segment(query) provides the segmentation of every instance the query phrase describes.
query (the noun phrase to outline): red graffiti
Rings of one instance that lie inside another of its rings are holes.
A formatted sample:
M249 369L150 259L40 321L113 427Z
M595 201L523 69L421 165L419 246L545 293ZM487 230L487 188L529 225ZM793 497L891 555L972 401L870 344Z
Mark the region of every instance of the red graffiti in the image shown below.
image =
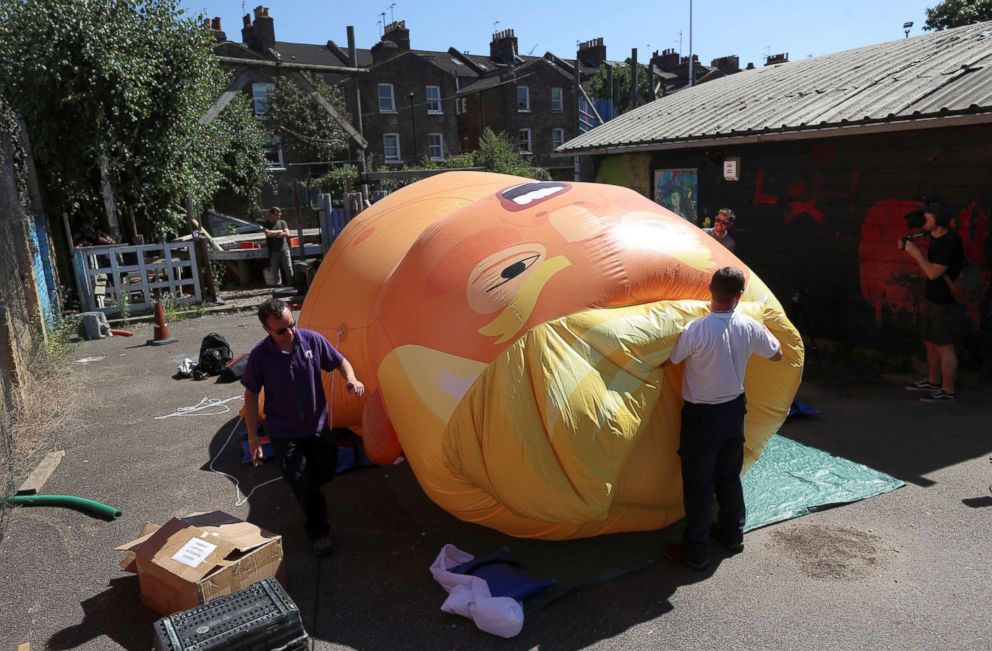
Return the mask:
M823 176L821 172L815 172L811 182L804 178L792 178L785 187L785 193L790 200L787 204L788 208L785 217L785 223L789 223L798 217L807 215L822 225L826 219L824 212L818 208L817 203L825 198L853 199L860 180L860 170L856 169L851 173L847 190L841 191L831 191L823 189ZM775 194L767 194L765 187L765 170L761 169L756 171L754 205L779 205L779 196ZM829 162L836 158L836 152L827 147L820 151L815 151L810 155L814 162Z
M921 202L892 199L882 199L875 202L869 209L863 222L859 247L860 273L862 297L873 307L876 327L880 325L885 314L908 313L914 317L923 311L923 277L918 265L904 252L897 249L898 238L908 232L904 215L921 207ZM966 255L975 264L982 263L982 248L988 235L988 217L977 202L973 202L955 218L955 225L963 241ZM969 315L974 322L977 318L977 308L970 308ZM926 253L926 240L917 240L918 245Z
M764 194L762 188L764 180L765 170L759 169L756 174L755 187L755 192L753 202L754 205L777 205L778 201L778 196Z
M824 223L825 215L815 207L816 199L811 199L800 202L789 202L789 210L784 222L789 223L796 217L805 214L809 215L820 224Z

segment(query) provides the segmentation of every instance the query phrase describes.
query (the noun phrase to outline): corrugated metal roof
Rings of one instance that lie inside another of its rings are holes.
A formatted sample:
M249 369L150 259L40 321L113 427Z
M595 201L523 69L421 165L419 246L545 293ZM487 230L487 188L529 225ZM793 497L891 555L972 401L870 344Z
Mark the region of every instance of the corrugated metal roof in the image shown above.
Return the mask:
M655 100L568 141L556 151L563 153L580 153L591 150L620 150L647 145L836 127L853 124L873 124L959 114L992 112L992 21L737 73Z

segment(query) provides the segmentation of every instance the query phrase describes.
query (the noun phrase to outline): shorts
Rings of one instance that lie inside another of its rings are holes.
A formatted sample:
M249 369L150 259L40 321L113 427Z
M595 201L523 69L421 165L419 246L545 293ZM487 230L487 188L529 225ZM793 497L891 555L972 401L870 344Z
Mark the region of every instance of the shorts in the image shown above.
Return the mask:
M953 345L963 336L964 314L963 306L956 303L940 304L927 301L923 321L923 339L936 345Z

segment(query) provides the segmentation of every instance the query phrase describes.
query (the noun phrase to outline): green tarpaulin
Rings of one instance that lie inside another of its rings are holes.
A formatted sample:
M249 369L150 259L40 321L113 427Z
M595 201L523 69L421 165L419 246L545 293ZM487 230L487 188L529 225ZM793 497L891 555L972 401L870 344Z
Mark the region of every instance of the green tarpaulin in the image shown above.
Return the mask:
M904 485L902 481L867 467L802 444L777 434L770 439L756 464L750 468L742 480L747 510L746 531L800 516L824 507L858 501L896 489Z

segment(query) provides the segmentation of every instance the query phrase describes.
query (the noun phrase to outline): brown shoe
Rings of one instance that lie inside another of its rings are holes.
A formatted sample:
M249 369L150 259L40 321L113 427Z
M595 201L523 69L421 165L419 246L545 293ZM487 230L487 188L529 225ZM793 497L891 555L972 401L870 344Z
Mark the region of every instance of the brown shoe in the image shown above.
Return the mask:
M683 545L679 543L670 543L662 546L662 554L672 562L686 566L696 570L703 570L707 568L709 564L708 559L694 559L688 556Z
M333 548L330 535L316 540L312 543L312 551L317 556L330 556L333 552Z
M741 553L744 549L743 540L735 540L725 536L723 531L717 522L711 525L710 532L711 536L733 553Z

